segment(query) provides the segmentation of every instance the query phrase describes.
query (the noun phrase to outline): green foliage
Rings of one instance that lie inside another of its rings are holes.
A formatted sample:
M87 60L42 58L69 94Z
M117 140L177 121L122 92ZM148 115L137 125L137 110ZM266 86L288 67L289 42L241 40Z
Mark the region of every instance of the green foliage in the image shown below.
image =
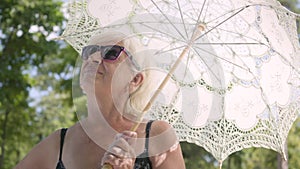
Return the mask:
M224 168L228 167L229 164L232 167L238 168L257 169L273 169L277 167L277 153L271 150L262 148L251 148L249 149L245 149L239 152L234 153L231 157L224 161Z
M18 161L22 159L35 144L58 128L71 126L77 119L73 109L72 96L72 75L76 59L78 56L74 50L63 42L51 41L47 38L51 32L55 32L55 27L62 28L62 24L64 20L63 15L60 10L63 2L56 0L1 0L0 5L0 103L0 169L11 169ZM273 169L277 167L277 153L270 150L259 148L253 148L240 151L233 154L223 162L223 169L239 169L243 168L252 169ZM188 169L204 168L207 169L218 168L218 162L207 152L202 148L193 144L185 143L181 143L186 164ZM300 168L300 161L298 155L300 151L299 142L300 123L299 118L289 133L288 143L289 169ZM295 12L300 12L297 5L297 0L281 0L280 2L288 8ZM34 88L37 91L45 94L40 98L33 99L29 97L29 91ZM84 112L85 97L77 98L80 112Z
M189 143L185 142L182 142L181 145L186 166L187 169L194 169L199 168L212 169L217 168L215 167L219 165L218 163L211 154L207 153L204 149L194 144Z
M279 1L281 4L282 5L286 7L288 9L296 13L299 13L300 11L300 10L297 5L298 4L298 0L279 0Z
M60 11L62 2L53 0L2 0L0 4L0 78L0 160L0 169L6 169L11 168L43 137L51 132L56 128L62 126L61 122L52 121L49 125L42 125L47 123L43 119L52 118L49 116L69 118L65 113L71 114L71 119L74 119L74 114L71 108L71 92L65 92L71 90L70 78L63 81L56 80L56 90L61 89L61 96L57 98L55 92L49 93L49 99L43 98L40 107L43 111L36 111L36 107L29 106L29 90L35 85L40 85L42 82L37 79L28 71L35 67L38 71L42 68L46 68L45 64L40 64L51 58L55 58L59 56L61 60L57 67L49 68L47 73L42 76L47 76L51 71L56 73L66 71L66 61L70 64L75 64L64 57L63 52L75 54L69 47L61 50L59 42L50 41L46 38L54 31L54 27L62 27L63 15ZM57 119L58 121L67 121L63 119ZM48 103L54 103L50 106ZM53 112L49 113L50 109ZM45 84L44 88L47 88Z
M289 133L288 140L288 153L289 165L291 169L293 169L300 168L300 161L299 157L300 147L300 136L299 138L300 130L300 118L298 118L294 123L294 124Z

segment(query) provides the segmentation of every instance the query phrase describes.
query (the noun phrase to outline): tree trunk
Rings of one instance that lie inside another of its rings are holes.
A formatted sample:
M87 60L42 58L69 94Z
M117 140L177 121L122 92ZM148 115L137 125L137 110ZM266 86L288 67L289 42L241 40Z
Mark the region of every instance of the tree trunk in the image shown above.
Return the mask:
M0 149L1 149L0 160L0 168L3 168L4 164L5 151L6 135L7 130L5 129L7 129L8 117L10 111L7 110L5 113L4 121L3 122L2 128L3 134L2 132L1 139L2 141Z
M285 153L286 151L286 159L284 159L284 158L279 152L277 155L278 166L277 169L288 169L288 151L287 153L288 148L287 143L287 139L284 146L285 151L284 149Z

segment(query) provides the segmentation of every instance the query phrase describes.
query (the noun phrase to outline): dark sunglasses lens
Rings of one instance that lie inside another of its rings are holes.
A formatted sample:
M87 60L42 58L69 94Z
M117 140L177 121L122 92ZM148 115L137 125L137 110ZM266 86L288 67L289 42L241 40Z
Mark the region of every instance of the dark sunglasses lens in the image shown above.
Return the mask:
M111 46L113 47L108 47L104 48L103 53L103 59L110 60L116 60L119 56L122 50L123 49L119 46Z
M91 55L99 51L99 49L100 51L99 46L93 45L89 46L87 46L83 48L81 57L83 60L87 60L89 57Z

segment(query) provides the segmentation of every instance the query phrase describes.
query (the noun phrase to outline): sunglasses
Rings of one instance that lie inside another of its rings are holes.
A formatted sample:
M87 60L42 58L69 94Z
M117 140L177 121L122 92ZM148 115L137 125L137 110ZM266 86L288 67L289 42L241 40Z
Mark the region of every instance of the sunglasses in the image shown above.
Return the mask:
M124 52L129 58L133 64L138 70L139 68L139 67L135 60L133 58L131 54L127 51L126 51L124 47L116 45L109 45L105 46L93 45L88 45L90 46L85 46L82 50L81 58L84 60L86 60L93 54L100 51L103 61L107 61L112 62L118 59L122 52Z

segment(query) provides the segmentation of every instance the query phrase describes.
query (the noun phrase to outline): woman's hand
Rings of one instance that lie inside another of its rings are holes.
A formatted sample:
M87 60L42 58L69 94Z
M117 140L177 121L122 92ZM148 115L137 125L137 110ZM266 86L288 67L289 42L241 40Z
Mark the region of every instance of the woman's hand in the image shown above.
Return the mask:
M124 131L124 132L117 134L112 144L111 144L106 152L103 157L101 163L102 165L107 164L108 164L112 165L114 169L131 169L134 167L135 157L135 152L133 148L134 147L136 142L137 134L136 132L128 131Z

